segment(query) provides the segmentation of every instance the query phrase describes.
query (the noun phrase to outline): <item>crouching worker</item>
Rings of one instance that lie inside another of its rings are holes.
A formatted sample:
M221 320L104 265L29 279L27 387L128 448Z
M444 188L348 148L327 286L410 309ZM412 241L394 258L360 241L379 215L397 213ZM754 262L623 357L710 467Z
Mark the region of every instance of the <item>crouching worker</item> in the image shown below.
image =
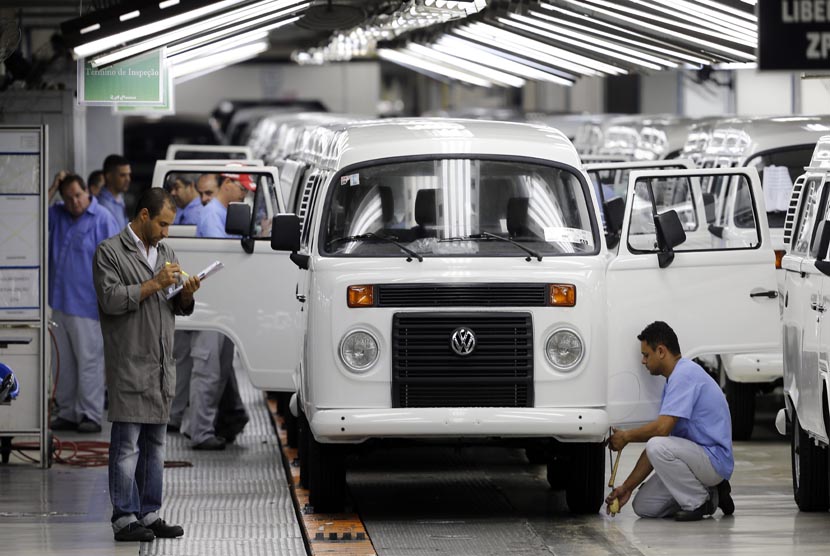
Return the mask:
M681 356L677 335L665 322L657 321L647 326L638 337L641 342L642 362L652 376L663 376L666 380L659 415L655 421L631 430L614 430L608 442L612 450L620 451L630 442L646 442L646 447L630 475L606 499L608 513L615 498L621 507L627 503L636 487L643 483L633 500L633 509L638 516L660 518L673 516L678 521L696 521L714 513L718 507L727 515L732 515L734 509L729 482L734 466L731 436L731 419L726 399L719 386L698 364Z

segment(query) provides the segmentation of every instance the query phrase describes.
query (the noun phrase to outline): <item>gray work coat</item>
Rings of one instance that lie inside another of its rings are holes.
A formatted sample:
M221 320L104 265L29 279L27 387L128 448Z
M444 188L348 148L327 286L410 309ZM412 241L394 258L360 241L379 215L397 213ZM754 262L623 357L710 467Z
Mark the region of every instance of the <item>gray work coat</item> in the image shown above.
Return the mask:
M104 343L106 384L108 389L108 421L154 424L163 424L168 422L171 402L175 394L175 362L173 351L175 315L186 315L192 313L194 304L182 308L179 295L168 301L163 290L140 300L141 284L153 278L166 262L177 262L173 249L163 243L158 243L158 257L155 269L151 269L145 257L139 249L126 226L119 234L100 243L96 250L93 263L93 276Z

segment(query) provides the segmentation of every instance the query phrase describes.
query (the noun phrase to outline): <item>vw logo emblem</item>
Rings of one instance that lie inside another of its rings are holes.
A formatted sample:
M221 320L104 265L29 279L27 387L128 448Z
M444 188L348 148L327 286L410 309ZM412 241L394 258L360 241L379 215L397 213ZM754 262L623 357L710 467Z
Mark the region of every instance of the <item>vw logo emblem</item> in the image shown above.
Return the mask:
M464 327L459 327L451 334L451 347L455 353L461 356L466 356L471 354L474 350L476 346L476 338L474 332L468 328Z

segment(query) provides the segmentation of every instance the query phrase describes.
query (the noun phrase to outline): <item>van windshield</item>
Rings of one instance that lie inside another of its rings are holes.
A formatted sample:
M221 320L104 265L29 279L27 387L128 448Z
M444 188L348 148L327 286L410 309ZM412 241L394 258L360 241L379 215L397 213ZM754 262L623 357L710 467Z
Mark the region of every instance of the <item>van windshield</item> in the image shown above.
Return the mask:
M323 223L320 252L326 255L360 257L402 257L401 247L384 239L391 239L422 256L526 256L525 251L510 242L499 241L490 234L509 239L543 256L596 253L599 245L585 188L577 175L569 170L525 162L466 159L441 159L390 163L365 168L341 175L332 186Z

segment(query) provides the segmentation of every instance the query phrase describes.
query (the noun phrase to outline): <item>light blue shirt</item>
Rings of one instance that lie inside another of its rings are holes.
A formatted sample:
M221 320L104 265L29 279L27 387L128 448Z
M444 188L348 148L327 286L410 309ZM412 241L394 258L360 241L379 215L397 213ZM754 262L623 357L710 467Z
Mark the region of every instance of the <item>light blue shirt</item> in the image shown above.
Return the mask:
M177 213L173 223L175 225L198 225L204 208L199 197L197 195L190 203L180 210Z
M128 224L129 220L126 214L126 207L123 199L123 195L113 196L107 187L102 187L97 198L99 203L110 211L115 218L115 219L120 231Z
M219 238L237 238L240 236L230 235L225 232L225 225L227 217L227 208L217 199L211 199L209 203L204 206L200 220L196 230L196 237Z
M97 300L92 277L93 258L97 245L102 241L119 233L119 229L114 217L99 205L97 199L93 197L87 210L76 219L67 211L62 201L49 208L49 238L48 242L49 270L48 278L49 304L54 309L71 315L98 320Z
M717 473L726 480L730 478L734 469L734 461L732 449L732 437L730 413L726 399L719 385L697 364L686 358L681 358L670 375L663 392L660 414L679 418L670 435L690 440L703 447Z

